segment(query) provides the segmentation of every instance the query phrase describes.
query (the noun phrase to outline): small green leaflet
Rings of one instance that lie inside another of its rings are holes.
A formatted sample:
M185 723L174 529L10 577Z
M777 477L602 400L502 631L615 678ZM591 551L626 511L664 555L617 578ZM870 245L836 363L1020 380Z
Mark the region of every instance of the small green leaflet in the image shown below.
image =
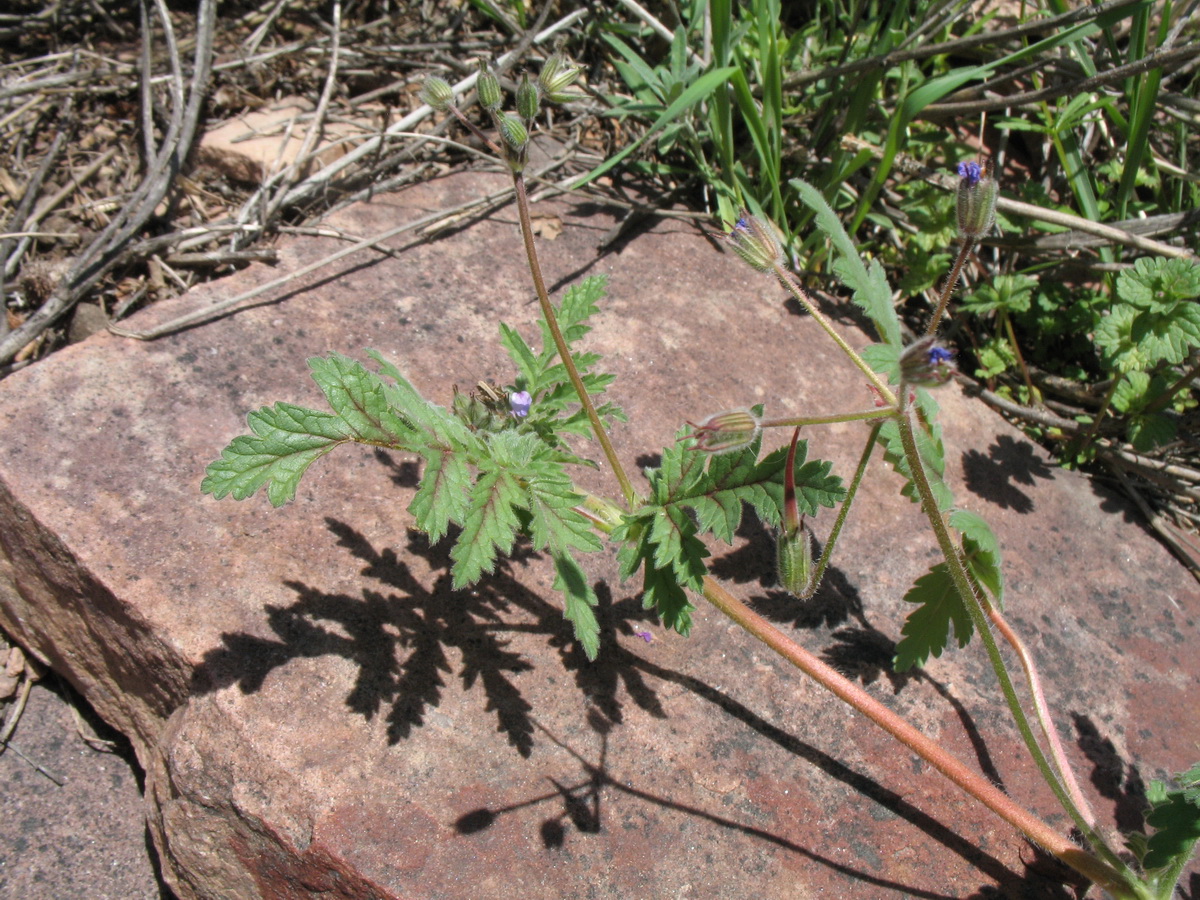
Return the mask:
M924 665L930 656L939 657L948 645L951 625L960 648L965 647L974 633L973 623L946 564L942 562L934 566L914 584L904 598L906 602L917 604L917 608L910 612L902 629L902 640L897 644L894 667L897 672ZM982 517L966 510L954 510L949 517L949 524L962 534L962 557L972 578L987 589L994 598L997 608L1003 609L1003 578L999 545L995 535Z
M1169 790L1160 782L1152 782L1148 794L1152 806L1145 818L1147 824L1157 830L1146 842L1146 851L1142 861L1145 867L1151 870L1179 864L1189 859L1196 844L1200 839L1200 763L1178 777L1179 789Z
M270 503L277 508L292 499L302 475L314 461L340 444L354 439L353 430L336 416L281 402L249 414L247 418L252 434L238 436L223 450L220 458L208 465L200 490L219 499L229 494L237 500L245 500L266 484Z
M999 544L994 534L984 519L975 513L962 509L953 511L948 523L962 534L963 557L971 574L994 598L997 608L1003 610L1003 595L1004 587Z
M541 434L548 443L561 442L557 436L565 432L586 436L591 434L590 422L581 408L565 367L559 357L547 324L540 320L543 349L537 355L517 330L506 324L500 324L500 339L519 372L516 386L532 394L533 404L525 425ZM599 311L597 302L604 297L607 280L605 276L592 276L566 290L562 302L555 312L560 329L569 347L582 338L592 329L586 323L588 318ZM580 353L572 351L571 356L589 396L601 396L616 377L611 374L590 371L602 359L598 353ZM603 403L596 408L602 420L615 419L625 421L624 413L615 404Z
M915 666L924 665L929 656L939 657L948 644L951 623L960 648L965 647L973 634L973 625L945 563L938 563L919 579L904 597L904 601L918 605L908 616L902 630L903 639L897 644L894 660L894 670L901 673Z
M944 450L940 426L936 423L937 405L926 389L918 388L917 393L917 403L924 420L931 424L928 430L918 424L914 428L914 436L918 452L923 463L923 469L929 482L939 509L943 511L951 509L954 504L953 495L943 479L945 469ZM883 443L885 460L907 481L900 492L914 502L919 502L920 498L912 479L912 471L904 451L898 424L889 418L880 429L879 440Z
M564 595L564 617L572 623L575 635L590 662L597 658L599 647L599 628L594 611L598 601L582 569L570 554L564 552L553 555L557 576L553 587Z
M320 412L282 402L249 414L247 418L252 434L236 437L222 452L221 458L209 465L200 489L219 499L228 494L239 500L246 499L266 484L269 501L277 507L294 498L299 481L311 463L341 443L356 442L392 449L422 450L438 440L436 431L458 435L469 443L472 437L461 426L456 428L447 412L423 400L392 366L385 371L399 382L392 388L360 364L336 353L326 358L309 359L312 376L324 393L334 413Z

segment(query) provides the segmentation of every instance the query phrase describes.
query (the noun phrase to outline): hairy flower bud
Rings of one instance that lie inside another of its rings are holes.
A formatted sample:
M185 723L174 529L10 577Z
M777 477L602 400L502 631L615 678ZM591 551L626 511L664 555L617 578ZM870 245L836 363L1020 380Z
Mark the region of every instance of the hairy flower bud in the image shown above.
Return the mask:
M759 271L773 271L776 265L785 265L786 261L780 239L772 226L743 210L733 228L725 237L742 259Z
M477 95L481 106L490 112L496 111L503 104L503 93L499 81L484 61L479 62L480 71L476 85Z
M696 449L717 454L739 450L751 444L758 436L760 429L760 420L749 409L737 409L718 413L711 416L698 425L690 423L695 430L690 436L696 441Z
M953 354L949 350L937 343L935 336L927 336L915 342L905 349L900 358L900 365L902 381L910 386L935 387L947 383L955 372Z
M451 85L445 80L437 76L432 75L427 78L419 95L421 101L436 110L444 112L454 103L454 95Z
M522 77L516 93L516 109L521 118L527 122L531 121L537 117L540 106L539 90L536 84L529 79L527 75Z
M544 63L538 79L539 84L548 100L554 103L561 103L571 99L571 95L564 93L565 89L576 81L580 71L578 67L570 65L565 55L561 52L554 52Z
M787 591L799 599L807 599L815 593L817 585L814 577L813 564L813 542L811 534L802 524L792 532L785 531L779 534L777 541L777 559L779 584Z
M998 185L993 176L994 162L989 159L982 168L976 161L960 163L957 168L961 178L957 194L957 222L960 238L965 241L975 241L987 233L993 226L998 192Z

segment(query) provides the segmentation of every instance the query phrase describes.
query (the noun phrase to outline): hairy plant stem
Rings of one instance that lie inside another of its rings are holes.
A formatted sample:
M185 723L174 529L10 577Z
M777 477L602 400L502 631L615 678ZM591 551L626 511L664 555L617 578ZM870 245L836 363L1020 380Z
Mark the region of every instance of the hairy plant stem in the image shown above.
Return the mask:
M1081 814L1090 827L1095 828L1095 815L1080 788L1073 770L1070 766L1057 731L1051 718L1039 675L1032 657L1024 643L995 606L984 596L983 606L986 614L1001 635L1015 652L1022 667L1032 696L1036 718L1050 748L1050 754L1060 778Z
M895 415L895 410L890 407L882 407L857 412L814 417L795 417L763 420L760 424L761 428L778 427L787 427L832 424L854 421L886 418Z
M1031 757L1059 802L1094 849L1112 869L1124 875L1131 873L1096 833L1075 803L1039 744L1018 697L973 581L959 553L944 517L938 507L917 448L913 424L913 408L906 402L897 421L903 447L911 469L913 482L921 498L923 509L933 530L955 586L983 643L1014 721ZM907 394L905 386L901 384L901 395ZM1129 881L1123 878L1121 883L1128 886Z
M938 326L960 277L962 269L969 254L975 243L973 238L965 239L945 284L937 307L926 328L925 336L930 336L936 333Z
M849 513L852 503L866 471L882 423L876 423L871 430L853 477L832 528L828 536L821 556L812 576L812 585L819 585ZM895 410L887 410L888 415L895 415Z
M996 814L1053 855L1121 900L1140 896L1119 870L1078 847L1048 824L1016 803L983 776L975 772L853 682L819 659L729 593L709 575L703 581L705 598L733 621L835 695L883 729Z
M540 306L542 315L547 324L560 357L583 408L590 421L592 429L619 484L628 508L632 510L637 504L637 495L619 460L574 363L568 346L560 329L546 289L535 247L527 195L523 175L513 171L512 175L520 225L528 265Z
M831 338L842 351L866 376L874 388L888 404L894 406L896 401L895 396L887 385L845 340L828 319L816 306L812 300L799 284L794 275L777 262L772 270L778 279L803 306L809 314Z

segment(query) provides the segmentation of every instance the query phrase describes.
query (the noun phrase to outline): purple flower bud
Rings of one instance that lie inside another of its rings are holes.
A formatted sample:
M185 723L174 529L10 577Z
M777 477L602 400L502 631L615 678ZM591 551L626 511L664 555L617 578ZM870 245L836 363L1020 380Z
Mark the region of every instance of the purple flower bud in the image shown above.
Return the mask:
M532 398L528 391L519 391L511 394L509 398L510 407L513 415L519 418L523 418L527 416L531 408Z
M786 266L786 261L781 241L771 225L743 210L733 228L725 237L742 259L757 270L766 272L774 270L776 266Z
M957 207L957 223L960 236L964 241L975 241L987 233L993 226L999 186L993 177L993 162L989 159L984 166L974 161L960 163L957 168L961 178L958 188Z
M901 355L900 364L902 379L904 383L911 386L932 387L943 385L949 381L955 372L953 355L951 351L937 343L935 336L926 336L907 347Z

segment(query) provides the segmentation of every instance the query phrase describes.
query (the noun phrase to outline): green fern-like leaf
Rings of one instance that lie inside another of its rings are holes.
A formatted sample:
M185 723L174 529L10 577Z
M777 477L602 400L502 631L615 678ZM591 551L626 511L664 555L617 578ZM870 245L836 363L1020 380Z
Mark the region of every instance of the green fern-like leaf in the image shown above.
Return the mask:
M494 571L497 556L510 554L522 522L518 510L522 508L524 498L520 483L512 472L489 463L470 490L470 504L465 517L462 531L451 552L453 585L456 590L464 589L478 580L485 572L490 573Z
M564 617L572 623L574 634L588 659L594 661L599 653L599 627L594 610L598 601L582 569L570 554L564 552L553 555L557 574L554 587L564 595Z
M249 414L247 420L252 434L236 437L222 452L221 457L207 467L200 489L218 499L228 495L237 500L245 500L266 484L269 499L273 506L281 506L294 497L300 479L311 464L338 445L355 439L354 429L337 416L281 402Z

